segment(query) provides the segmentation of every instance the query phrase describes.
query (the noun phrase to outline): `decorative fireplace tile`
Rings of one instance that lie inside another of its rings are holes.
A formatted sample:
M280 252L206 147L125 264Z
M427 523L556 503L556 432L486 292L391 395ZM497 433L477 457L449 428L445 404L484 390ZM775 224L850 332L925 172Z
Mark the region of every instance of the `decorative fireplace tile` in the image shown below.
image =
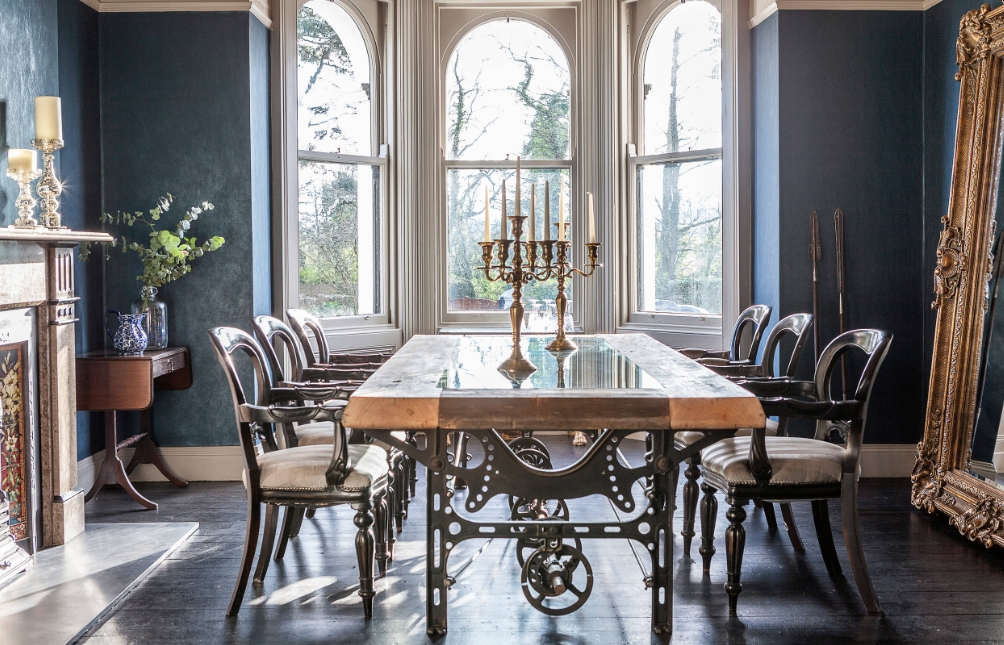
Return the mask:
M2 404L3 422L0 426L0 450L3 454L0 484L10 505L10 530L15 540L21 540L28 536L25 512L26 492L25 457L26 417L24 408L25 372L24 359L27 355L27 342L0 345L0 400Z

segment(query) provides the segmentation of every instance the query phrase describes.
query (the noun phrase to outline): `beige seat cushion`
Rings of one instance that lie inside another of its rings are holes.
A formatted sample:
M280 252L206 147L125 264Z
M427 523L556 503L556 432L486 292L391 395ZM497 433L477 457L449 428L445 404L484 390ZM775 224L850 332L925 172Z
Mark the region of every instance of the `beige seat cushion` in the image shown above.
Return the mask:
M845 447L818 440L792 437L773 437L766 440L767 451L773 470L770 485L797 484L834 483L841 481L842 466L846 451ZM717 442L702 452L702 463L705 473L712 473L733 484L756 484L755 478L747 465L751 439L747 437L737 437Z
M675 440L678 445L685 446L691 445L704 437L704 433L695 431L684 431L675 434ZM778 422L767 417L765 428L767 436L776 436L778 431ZM738 429L735 436L750 436L752 432L751 428Z
M298 446L303 446L332 445L334 433L334 426L333 422L328 421L305 424L298 424L293 427L296 434ZM393 437L402 441L406 441L406 432L392 432ZM390 450L391 446L381 441L377 440L373 443L386 450Z
M330 489L325 475L332 458L331 444L327 446L305 446L275 451L258 456L258 461L261 472L261 486L262 490L285 491L322 491ZM347 491L363 490L388 473L387 452L376 445L354 444L347 447L352 466L340 489Z

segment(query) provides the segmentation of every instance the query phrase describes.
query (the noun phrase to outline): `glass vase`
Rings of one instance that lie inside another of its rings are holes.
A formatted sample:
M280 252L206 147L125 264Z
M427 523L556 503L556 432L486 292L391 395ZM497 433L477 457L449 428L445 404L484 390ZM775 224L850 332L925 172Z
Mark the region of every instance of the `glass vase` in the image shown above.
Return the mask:
M143 325L148 338L147 350L160 349L168 347L168 315L166 303L156 299L157 289L153 287L142 287L141 292L141 299L133 302L131 306L132 314L147 313Z

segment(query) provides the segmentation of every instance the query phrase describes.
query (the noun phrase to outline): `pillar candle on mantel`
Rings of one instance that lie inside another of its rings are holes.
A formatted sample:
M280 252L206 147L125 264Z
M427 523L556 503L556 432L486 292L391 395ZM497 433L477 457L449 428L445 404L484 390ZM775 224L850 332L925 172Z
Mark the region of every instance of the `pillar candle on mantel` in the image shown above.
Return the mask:
M507 218L507 192L505 180L503 178L502 187L502 196L500 238L502 241L506 240Z
M565 241L564 213L565 209L565 201L564 197L565 193L565 176L561 175L561 183L559 195L558 220L558 241Z
M39 96L34 99L35 115L35 138L45 140L63 140L61 112L61 101L59 97L49 96Z
M531 194L530 209L529 222L528 241L535 241L535 209L536 211L535 194L536 185L534 182L531 186Z
M549 181L545 181L545 209L544 207L545 214L544 241L550 241L550 208L549 185Z
M594 200L592 193L587 193L588 197L588 243L592 244L596 242L595 229Z
M37 169L37 154L35 150L27 149L8 149L8 171L30 171Z
M484 186L484 199L485 203L484 208L484 242L491 242L490 231L490 221L489 198L488 186Z

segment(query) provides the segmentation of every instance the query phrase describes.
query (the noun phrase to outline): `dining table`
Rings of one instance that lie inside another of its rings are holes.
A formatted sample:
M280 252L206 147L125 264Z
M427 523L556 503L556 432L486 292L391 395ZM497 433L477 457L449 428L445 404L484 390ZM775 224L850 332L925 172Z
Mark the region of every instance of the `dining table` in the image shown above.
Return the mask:
M447 593L454 580L447 567L450 552L466 539L517 539L523 594L536 609L552 615L563 615L582 607L593 585L592 569L581 549L581 539L625 539L637 542L651 555L644 581L651 591L653 633L666 635L672 633L673 518L677 464L714 442L734 435L739 428L763 428L766 419L758 399L742 388L645 334L570 335L578 348L548 352L546 337L524 337L515 348L510 336L472 335L421 335L413 337L352 394L342 417L345 425L398 448L426 467L427 504L426 584L426 628L429 635L440 636L447 632ZM541 434L556 431L585 431L594 437L575 462L553 468ZM617 511L615 521L568 516L567 501L595 495L604 496ZM633 461L624 458L621 444L643 434L644 457ZM507 519L481 512L497 496L506 496L512 513ZM677 447L673 434L684 431L703 433L702 438ZM466 484L466 495L456 494L460 483ZM515 356L523 369L511 370Z

